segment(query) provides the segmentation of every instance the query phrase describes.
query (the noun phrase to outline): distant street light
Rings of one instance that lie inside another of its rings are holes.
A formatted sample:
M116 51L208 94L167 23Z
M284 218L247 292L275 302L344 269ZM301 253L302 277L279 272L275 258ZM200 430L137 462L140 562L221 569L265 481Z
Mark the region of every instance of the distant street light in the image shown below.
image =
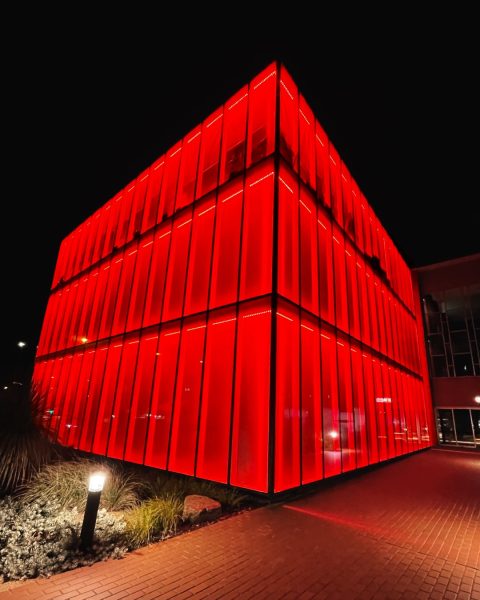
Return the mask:
M80 536L81 540L80 547L83 549L87 549L92 546L94 532L101 495L104 485L106 474L101 472L97 472L90 475L89 479L87 500L82 527Z
M22 341L19 341L17 344L18 347L22 348L26 346L27 345L26 342Z

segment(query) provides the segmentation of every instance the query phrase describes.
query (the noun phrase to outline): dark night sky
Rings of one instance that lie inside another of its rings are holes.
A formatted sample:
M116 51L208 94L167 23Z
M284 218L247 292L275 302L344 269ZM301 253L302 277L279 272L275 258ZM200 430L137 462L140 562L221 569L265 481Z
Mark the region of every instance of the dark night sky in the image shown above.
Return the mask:
M95 30L87 27L82 33L43 31L27 41L29 50L23 63L7 66L9 111L3 111L8 157L4 162L2 218L3 321L0 363L1 386L17 373L21 353L29 358L36 346L60 241L76 226L272 60L282 59L409 265L418 266L479 251L478 218L471 212L478 203L477 169L465 146L479 143L473 53L465 38L453 45L441 31L428 37L405 30L393 41L388 34L364 47L364 38L351 39L351 46L317 37L299 45L289 35L263 36L252 30L244 42L232 36L181 33L176 41L167 41L151 26L140 41L129 36L127 27ZM28 341L30 354L15 347L19 338ZM180 51L188 42L191 52ZM142 27L149 21L145 13Z

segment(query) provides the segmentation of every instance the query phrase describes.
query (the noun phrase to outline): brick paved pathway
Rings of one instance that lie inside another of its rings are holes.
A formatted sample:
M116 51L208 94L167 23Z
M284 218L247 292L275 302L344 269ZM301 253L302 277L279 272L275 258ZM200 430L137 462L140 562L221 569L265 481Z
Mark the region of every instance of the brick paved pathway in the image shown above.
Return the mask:
M323 490L302 499L245 513L136 552L119 561L109 561L55 576L50 579L23 583L0 594L1 600L67 600L202 599L309 599L348 600L352 599L480 600L480 454L467 452L452 452L434 449L333 484Z

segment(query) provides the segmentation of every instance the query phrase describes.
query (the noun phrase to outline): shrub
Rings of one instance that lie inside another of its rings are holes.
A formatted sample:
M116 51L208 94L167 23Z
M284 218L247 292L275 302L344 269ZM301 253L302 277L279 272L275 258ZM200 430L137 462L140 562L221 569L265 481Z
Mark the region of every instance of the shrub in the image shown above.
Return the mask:
M234 508L238 507L248 499L248 495L241 494L235 490L228 488L219 486L210 482L190 480L188 488L188 494L198 494L207 496L216 500L226 507Z
M179 497L172 495L168 495L160 498L151 498L133 509L125 515L126 525L126 532L127 538L132 547L137 547L149 543L159 538L163 538L172 533L175 533L182 514L183 504Z
M160 473L155 475L153 479L147 482L145 490L147 498L158 498L166 496L174 496L180 498L184 498L189 493L188 488L189 482L185 479L172 474L166 474Z
M112 467L104 463L97 463L87 459L82 459L48 465L42 469L23 491L22 496L26 502L32 502L38 500L55 502L65 509L72 509L76 507L83 510L87 495L87 483L90 472L101 470L106 471L107 475L104 489L101 496L101 507L111 511L118 511L132 508L138 501L137 491L141 485L131 475L123 473L118 467Z
M183 499L186 495L193 494L205 495L218 501L223 505L227 507L234 508L238 507L248 500L248 496L229 488L220 486L214 483L205 481L200 481L189 478L183 478L173 475L160 473L145 486L147 497L155 498L164 496L166 494L174 495Z
M125 522L103 510L99 510L95 532L95 543L87 554L78 549L79 530L81 521L77 512L62 510L59 505L49 502L36 502L26 504L7 498L0 501L0 580L24 579L40 576L48 576L80 566L88 565L110 557L121 558L127 550L124 540Z
M45 464L59 456L59 449L50 442L46 430L41 426L40 411L39 407L40 399L38 392L33 388L18 385L13 387L0 401L0 495L4 495L15 491L19 486L27 481Z

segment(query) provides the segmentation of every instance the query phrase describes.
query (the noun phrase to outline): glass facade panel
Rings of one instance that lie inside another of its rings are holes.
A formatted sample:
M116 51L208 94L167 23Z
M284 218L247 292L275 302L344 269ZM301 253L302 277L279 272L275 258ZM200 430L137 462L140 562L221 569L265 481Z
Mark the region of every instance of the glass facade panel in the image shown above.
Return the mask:
M277 362L275 443L275 492L299 486L300 482L300 406L299 340L300 328L298 309L294 310L287 304L279 303L276 315L277 327L277 346L276 350Z
M210 295L210 309L235 302L238 297L238 292L241 231L243 204L243 183L236 180L223 188L218 197L216 216L213 255Z
M204 317L184 321L181 337L176 389L173 410L171 440L168 467L173 471L190 475L194 475L195 456L197 439L199 407L204 359L205 331L206 326Z
M302 484L309 483L323 478L323 440L322 417L321 378L320 331L317 321L303 313L301 319L300 331L301 387L300 406L302 453Z
M215 196L211 195L199 203L194 212L192 227L192 234L186 286L186 291L184 312L185 316L207 310L208 300L211 266L213 236L216 205Z
M273 166L269 161L260 167L251 170L246 180L244 207L242 242L240 284L240 300L258 296L271 292L272 282L272 255L273 233L273 205L274 175Z
M236 313L228 309L211 312L208 323L204 365L204 375L199 430L199 437L196 470L196 476L203 478L224 483L228 482L228 466L232 397L235 350L235 339L237 324Z
M260 302L242 304L239 311L236 347L236 361L231 458L230 471L230 484L240 487L245 487L262 492L268 492L268 454L270 375L270 352L271 310L268 304Z

